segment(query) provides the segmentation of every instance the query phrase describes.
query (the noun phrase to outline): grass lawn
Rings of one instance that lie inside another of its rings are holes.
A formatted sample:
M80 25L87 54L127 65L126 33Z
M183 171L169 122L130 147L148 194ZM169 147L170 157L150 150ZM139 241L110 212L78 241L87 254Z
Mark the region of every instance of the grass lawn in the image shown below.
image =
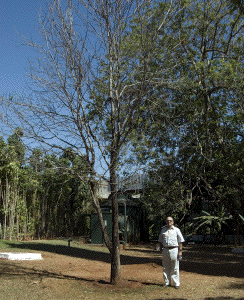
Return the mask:
M109 299L120 300L125 299L138 300L181 299L228 300L233 299L244 300L244 261L243 254L233 254L230 246L215 247L211 246L195 245L184 247L183 260L180 265L181 285L179 291L172 288L163 288L163 279L161 261L161 255L149 246L135 246L128 250L121 250L121 269L122 281L117 287L109 285L110 267L110 259L108 251L105 247L82 244L77 241L72 241L69 248L67 240L43 240L41 241L27 241L23 242L11 241L0 241L0 252L37 252L42 254L43 260L37 261L16 261L0 260L0 299L18 300L27 299L70 299L74 300L85 299L105 300Z

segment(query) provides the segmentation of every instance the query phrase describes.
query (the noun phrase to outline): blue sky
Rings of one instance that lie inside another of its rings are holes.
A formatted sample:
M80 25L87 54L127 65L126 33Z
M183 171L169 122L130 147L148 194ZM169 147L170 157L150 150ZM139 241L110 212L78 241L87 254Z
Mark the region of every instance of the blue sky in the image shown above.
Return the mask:
M33 49L23 44L22 35L26 36L28 38L34 38L38 33L37 29L38 27L38 18L41 7L45 8L46 0L0 0L0 37L1 41L0 50L0 94L4 96L13 95L20 95L24 93L28 93L26 87L28 67L28 59L35 55Z

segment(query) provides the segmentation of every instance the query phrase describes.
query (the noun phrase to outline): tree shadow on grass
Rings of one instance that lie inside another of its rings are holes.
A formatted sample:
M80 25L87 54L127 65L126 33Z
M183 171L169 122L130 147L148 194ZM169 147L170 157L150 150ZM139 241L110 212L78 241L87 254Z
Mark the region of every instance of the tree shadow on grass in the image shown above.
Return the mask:
M180 269L183 271L199 274L205 275L216 276L222 276L240 278L244 278L244 258L243 254L236 254L231 252L231 246L196 245L190 246L184 247L183 259L180 263ZM132 250L143 253L143 250L139 249ZM158 253L156 250L154 253Z
M54 245L47 242L48 243L38 242L24 242L16 244L15 243L7 242L8 246L9 246L14 249L14 248L19 249L27 249L35 251L44 252L46 252L73 257L81 258L109 263L110 261L110 255L109 253L92 250L84 249L76 247L69 247L64 245L56 244Z
M129 282L140 283L143 285L148 286L152 286L163 287L164 285L164 283L149 282L147 281L143 282L145 281L134 280L132 279L128 279Z
M30 268L3 260L0 265L0 279L12 279L16 277L17 278L29 278L33 281L37 280L41 282L44 278L66 279L73 280L78 280L88 282L95 282L95 280L80 277L61 274L61 273L52 272L45 270L41 270L34 268Z
M218 263L201 261L203 262L188 261L184 261L184 259L180 264L180 269L187 272L205 275L212 276L222 276L239 278L243 278L243 275L244 263L241 264L237 262L233 263L228 263L224 262Z
M184 253L183 259L180 263L180 269L187 272L212 276L222 276L239 278L243 278L244 260L243 255L237 255L230 253L219 253L215 251L205 251L201 248L194 247ZM47 252L85 259L89 260L105 262L106 263L110 263L110 253L98 251L91 249L87 249L75 247L70 247L63 245L53 245L48 243L30 242L23 242L19 244L8 242L7 244L14 249L14 248L23 249L28 249L36 251ZM155 264L161 266L162 264L162 258L155 252L149 257L144 257L121 254L121 265Z
M239 278L243 278L244 260L243 254L240 255L232 253L230 247L220 247L208 245L194 245L196 246L186 247L186 248L183 254L183 260L180 265L182 270L189 272L201 274L205 275L222 276Z
M62 255L68 255L66 256L81 258L89 260L99 261L107 263L110 263L111 259L110 257L110 253L106 252L98 251L94 250L75 247L70 247L63 245L53 245L48 243L28 242L22 242L21 244L17 244L9 242L6 243L13 248L24 249L28 249L41 252L49 252ZM136 264L143 264L152 263L161 264L161 260L153 257L152 258L148 257L141 257L125 255L121 254L121 265Z
M243 295L244 293L244 282L240 283L232 283L228 284L225 288L230 289L238 289L243 290ZM244 300L244 296L243 299Z
M152 285L160 287L164 284L159 284L148 282L144 282L136 280L122 280L121 284L114 286L108 281L99 279L101 280L87 278L78 276L66 275L60 272L56 272L45 270L38 269L37 267L27 267L22 265L24 264L14 263L6 260L2 260L0 264L0 281L3 279L8 280L12 280L15 278L19 279L23 279L27 282L41 283L45 279L51 279L49 278L56 279L75 280L77 281L89 283L93 286L102 287L108 286L112 288L125 288L134 287L133 283L140 284L142 286L148 286Z

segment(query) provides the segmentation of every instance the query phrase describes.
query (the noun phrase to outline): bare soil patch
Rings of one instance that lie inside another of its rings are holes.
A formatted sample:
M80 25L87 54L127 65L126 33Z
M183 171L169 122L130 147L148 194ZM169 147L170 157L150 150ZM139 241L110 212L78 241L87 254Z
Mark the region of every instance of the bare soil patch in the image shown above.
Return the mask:
M116 286L109 285L110 265L110 259L109 254L105 248L74 244L69 249L65 244L57 245L51 244L43 242L25 242L18 246L18 252L21 245L25 250L42 252L43 261L0 261L0 299L6 299L7 294L9 299L128 299L146 299L150 300L169 299L202 299L206 300L235 299L244 299L244 259L243 254L234 254L229 247L200 246L196 245L185 247L180 268L181 285L179 291L172 288L163 288L162 262L160 253L147 246L133 247L128 250L121 250L121 269L122 281Z

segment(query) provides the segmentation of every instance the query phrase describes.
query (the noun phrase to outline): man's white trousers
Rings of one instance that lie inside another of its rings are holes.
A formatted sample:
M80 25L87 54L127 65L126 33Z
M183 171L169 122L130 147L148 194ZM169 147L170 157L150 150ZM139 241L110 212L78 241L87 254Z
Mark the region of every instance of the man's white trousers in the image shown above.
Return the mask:
M166 285L171 285L171 278L172 280L172 285L174 286L178 286L180 285L179 272L179 268L178 251L178 247L170 249L166 248L163 249L163 260L162 258L163 266L163 272L164 280Z

